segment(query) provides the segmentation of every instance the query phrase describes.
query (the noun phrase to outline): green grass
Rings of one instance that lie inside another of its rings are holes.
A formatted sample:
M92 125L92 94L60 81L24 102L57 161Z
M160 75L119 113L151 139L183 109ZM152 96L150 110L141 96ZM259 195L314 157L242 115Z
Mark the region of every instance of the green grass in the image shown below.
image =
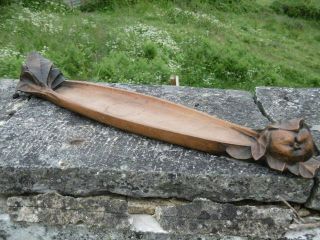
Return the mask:
M168 84L170 75L175 74L179 75L181 84L191 86L240 89L251 90L256 86L320 87L320 20L315 16L320 7L315 0L283 1L263 0L205 0L175 1L171 0L153 1L125 0L95 0L80 9L71 10L56 2L46 1L25 1L21 3L0 6L0 77L18 78L21 65L29 51L38 51L53 61L69 79L147 84ZM285 10L287 5L295 9L302 6L303 11L294 10L292 14Z
M280 0L282 1L277 0L272 3L271 7L277 12L281 14L285 14L291 17L310 19L316 20L320 20L320 1L318 0L293 0L295 1L289 0Z

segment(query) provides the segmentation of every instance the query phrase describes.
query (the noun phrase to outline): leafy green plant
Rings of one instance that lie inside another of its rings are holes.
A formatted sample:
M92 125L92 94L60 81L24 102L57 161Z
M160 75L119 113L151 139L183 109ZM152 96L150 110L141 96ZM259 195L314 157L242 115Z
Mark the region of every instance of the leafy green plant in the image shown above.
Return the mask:
M157 49L156 45L149 41L145 45L144 43L143 49L144 53L144 57L150 60L155 59L155 58L157 55Z
M11 1L9 0L0 0L0 6L6 5L10 4Z
M21 65L29 51L37 51L49 58L60 68L67 78L71 79L148 84L168 84L170 75L179 75L181 84L190 86L245 89L250 90L259 85L301 87L320 87L320 60L318 54L320 50L320 31L316 20L306 20L301 17L290 17L282 11L271 11L269 0L262 3L252 0L203 0L199 1L165 0L156 1L138 0L109 1L95 0L91 1L91 9L70 9L57 1L41 0L22 1L0 6L0 77L11 78L18 78ZM310 1L297 0L302 4L309 6ZM317 2L312 2L313 6L318 7ZM56 2L48 5L47 2Z
M279 0L272 2L271 8L275 10L278 13L285 14L291 17L299 17L307 19L320 20L320 6L319 1L316 5L316 1L296 0L295 1L285 0L277 1Z

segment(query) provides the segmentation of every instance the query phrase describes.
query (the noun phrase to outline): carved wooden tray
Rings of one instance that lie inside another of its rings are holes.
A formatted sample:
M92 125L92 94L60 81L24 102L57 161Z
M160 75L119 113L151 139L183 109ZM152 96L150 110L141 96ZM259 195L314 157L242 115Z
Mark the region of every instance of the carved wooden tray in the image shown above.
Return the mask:
M261 131L257 131L225 121L196 110L158 98L138 93L87 82L65 80L61 72L53 66L52 62L35 53L31 53L28 58L26 64L23 68L17 90L33 94L50 101L60 106L100 122L134 133L190 148L216 154L227 154L238 159L266 160L271 169L282 171L288 170L296 175L300 175L306 178L312 178L320 166L320 162L315 157L318 153L309 129L302 119L297 119L271 124Z

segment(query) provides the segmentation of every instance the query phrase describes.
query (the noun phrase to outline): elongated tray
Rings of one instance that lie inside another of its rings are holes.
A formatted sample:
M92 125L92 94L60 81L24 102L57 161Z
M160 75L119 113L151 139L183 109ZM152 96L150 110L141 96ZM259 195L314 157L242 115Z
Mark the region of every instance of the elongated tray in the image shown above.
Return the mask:
M81 81L75 81L65 80L61 72L48 60L36 53L31 53L28 58L26 64L23 68L17 90L33 94L50 101L60 106L100 122L131 132L171 143L198 150L218 154L227 154L238 159L265 159L271 168L281 171L288 170L293 173L308 178L313 177L320 165L319 161L313 157L319 153L312 139L310 131L301 118L272 124L262 131L257 131L219 119L213 116L174 103L150 96L124 90Z
M110 87L101 86L91 83L76 81L64 81L58 89L52 93L55 97L48 99L61 106L86 116L121 129L164 141L207 152L225 152L225 144L230 145L251 146L253 140L247 135L257 136L256 132L249 129L232 124L198 111L157 98L137 93Z

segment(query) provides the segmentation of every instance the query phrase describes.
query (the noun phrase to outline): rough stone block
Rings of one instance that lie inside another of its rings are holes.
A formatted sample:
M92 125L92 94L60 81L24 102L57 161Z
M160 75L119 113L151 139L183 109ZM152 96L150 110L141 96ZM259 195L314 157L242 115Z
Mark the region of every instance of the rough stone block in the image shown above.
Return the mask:
M176 206L158 207L156 210L156 217L163 229L170 232L171 231L183 233L214 234L223 236L227 235L249 237L262 237L275 239L284 235L293 218L291 210L277 207L275 206L266 206L262 207L243 205L245 206L239 206L227 203L228 204L223 204L215 203L209 200L203 199L195 199L192 203L183 205Z
M136 240L193 240L197 239L206 240L254 240L259 239L261 240L266 239L262 237L257 238L253 237L225 236L190 234L184 233L180 234L176 233L165 233L143 232L114 230L103 228L89 228L84 225L51 226L49 225L31 224L11 221L8 215L4 214L0 214L0 239L11 240L24 240L28 239L37 240L100 240L129 240L127 239ZM307 229L300 231L290 231L286 233L282 240L295 240L320 239L320 229Z
M320 113L319 109L320 107L320 88L312 89L304 89L284 88L262 87L258 87L256 90L256 99L269 119L275 121L283 119L298 118L302 117L311 128L313 136L319 149L320 149ZM313 209L320 210L320 172L316 178L315 185L312 193L306 205L308 207Z
M0 233L8 239L23 239L19 236L28 236L32 239L61 239L71 233L68 239L82 238L87 239L184 239L243 239L260 237L258 239L275 239L283 235L293 215L290 210L270 205L262 206L235 205L214 203L205 199L197 199L192 202L160 199L134 199L121 197L113 195L107 195L92 197L77 197L61 196L55 192L31 196L21 196L9 197L4 205L5 196L0 207L4 211L0 212ZM317 232L298 229L299 225L294 227L295 231L286 232L286 237L290 239L307 234L318 234ZM131 210L139 211L144 214L127 214Z
M1 138L0 143L0 193L5 194L40 193L55 190L66 195L82 196L109 192L134 197L155 197L166 198L173 197L191 200L198 197L204 197L215 201L224 202L237 201L247 199L269 202L278 201L280 196L289 201L303 203L307 200L313 185L313 180L299 178L289 174L282 174L272 170L262 164L236 160L221 156L212 155L161 142L136 135L103 125L56 106L44 100L33 98L13 115L10 120L0 129ZM255 104L252 96L249 92L240 91L162 86L150 86L116 85L131 90L141 92L160 97L198 109L216 115L221 118L254 128L263 128L267 123Z
M126 199L105 196L82 198L75 198L66 196L62 196L56 193L48 193L30 197L11 197L7 199L8 211L12 220L18 222L39 223L53 225L84 224L90 226L101 226L114 229L129 229L129 220L127 210L127 203Z
M58 226L51 226L35 224L25 224L10 222L8 218L3 217L2 219L0 214L0 239L11 240L24 240L28 239L37 240L109 240L183 240L192 240L196 239L207 240L250 240L246 238L227 236L222 237L205 235L191 234L160 233L113 230L102 228L94 229L96 228L89 228L83 225L71 226L71 225L62 227Z

